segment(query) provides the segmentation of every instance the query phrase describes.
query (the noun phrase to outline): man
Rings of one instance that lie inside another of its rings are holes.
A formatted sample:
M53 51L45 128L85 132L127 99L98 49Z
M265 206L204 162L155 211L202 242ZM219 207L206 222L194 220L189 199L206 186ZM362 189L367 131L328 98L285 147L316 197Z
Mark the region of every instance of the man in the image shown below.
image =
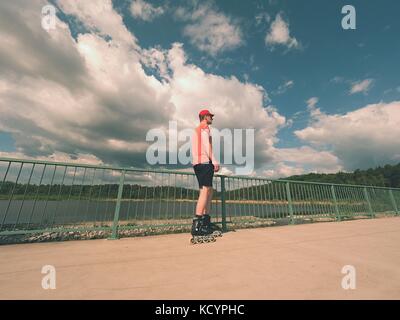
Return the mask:
M210 214L209 216L213 192L212 183L214 172L218 172L220 169L220 165L214 155L212 148L212 140L209 125L212 124L214 115L208 110L200 110L199 117L200 122L199 126L195 128L192 140L192 163L198 182L200 191L196 209L195 216L193 220L192 231L192 236L208 236L214 233L214 235L221 235L220 228L211 223Z

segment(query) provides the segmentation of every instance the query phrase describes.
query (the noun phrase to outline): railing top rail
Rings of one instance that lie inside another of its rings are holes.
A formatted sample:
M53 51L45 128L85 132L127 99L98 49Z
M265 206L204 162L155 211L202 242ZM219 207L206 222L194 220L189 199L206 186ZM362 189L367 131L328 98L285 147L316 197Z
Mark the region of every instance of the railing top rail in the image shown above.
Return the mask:
M60 162L44 160L28 159L18 159L14 158L0 157L0 162L10 162L43 164L52 165L63 166L83 168L104 169L120 171L143 172L153 172L158 173L175 174L190 175L194 175L194 173L190 172L170 170L152 169L145 169L125 167L121 167L101 165L83 164L76 163Z
M235 176L231 175L233 176L226 176L224 177L237 179L252 180L268 181L279 182L287 182L301 184L308 184L336 186L342 186L353 187L364 188L362 187L372 188L398 190L400 190L400 188L390 187L385 187L369 185L363 185L343 184L333 183L323 182L301 181L300 180L278 179L272 179L260 177L239 176Z
M114 170L119 171L142 172L146 173L150 172L157 173L170 174L189 175L193 176L195 174L193 172L189 172L174 170L150 169L145 169L126 167L121 167L101 165L82 164L76 163L60 162L44 160L28 159L21 159L4 157L0 157L0 162L10 162L40 164L74 167L84 168L103 169ZM355 187L359 188L363 187L380 189L393 190L400 190L400 188L383 187L379 186L365 185L339 184L335 183L319 182L304 181L283 179L272 179L261 177L238 176L232 175L227 175L215 174L218 176L232 179L255 180L261 181L280 182L287 182L299 184L324 185L335 186L340 186Z

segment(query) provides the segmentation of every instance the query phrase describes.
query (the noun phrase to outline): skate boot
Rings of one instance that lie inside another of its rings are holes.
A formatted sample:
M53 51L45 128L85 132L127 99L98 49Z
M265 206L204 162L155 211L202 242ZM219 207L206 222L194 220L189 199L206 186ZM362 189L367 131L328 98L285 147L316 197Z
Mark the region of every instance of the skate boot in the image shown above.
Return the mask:
M217 237L222 237L222 230L219 226L214 223L211 222L211 218L209 214L205 214L204 217L205 223L208 227L208 228L212 230L212 234Z
M205 220L204 217L195 217L194 219L193 217L193 222L191 232L192 236L191 240L190 240L192 244L215 242L216 240L212 230L205 224Z

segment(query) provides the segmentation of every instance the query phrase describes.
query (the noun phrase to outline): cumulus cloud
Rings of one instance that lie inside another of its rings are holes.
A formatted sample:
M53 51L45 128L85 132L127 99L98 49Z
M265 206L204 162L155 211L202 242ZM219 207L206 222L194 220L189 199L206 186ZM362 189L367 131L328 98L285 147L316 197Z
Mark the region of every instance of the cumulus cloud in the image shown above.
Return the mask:
M343 115L338 114L330 115L320 112L312 115L312 121L311 125L304 129L295 131L295 135L302 140L315 146L329 148L333 154L341 160L346 170L364 169L386 164L395 164L398 160L397 155L400 148L400 141L398 138L400 135L400 101L395 101L390 103L383 103L371 104Z
M84 62L79 54L76 50L74 43L70 41L71 37L67 25L57 19L57 28L48 33L43 30L40 26L40 20L41 8L48 3L44 1L33 1L32 5L28 5L23 1L15 1L7 2L1 1L0 6L0 77L7 78L17 81L25 76L29 77L47 79L53 82L59 83L71 90L77 90L84 85L86 78L86 70ZM7 89L11 84L3 81L2 86L3 90ZM24 10L20 10L20 6L24 6Z
M207 106L216 114L214 123L217 128L226 128L230 129L241 128L256 128L255 144L259 146L255 151L255 160L257 165L270 160L272 156L269 150L276 140L275 136L280 128L285 124L286 120L273 106L264 107L263 102L267 94L261 86L249 83L243 83L233 76L226 78L212 74L207 74L197 66L186 63L186 55L181 44L175 44L168 53L169 60L173 75L170 85L173 93L171 101L176 107L175 117L183 127L191 127L196 124L199 106Z
M329 151L323 151L317 150L308 146L303 146L296 148L285 148L275 149L274 156L275 154L275 161L282 162L289 162L293 164L300 165L304 167L312 168L313 172L336 172L342 168L340 159Z
M91 154L80 153L74 154L69 154L62 152L57 151L49 156L41 156L35 157L36 160L49 161L65 162L70 163L83 164L81 163L92 165L104 165L104 162L102 160ZM25 159L26 155L21 152L6 152L0 151L0 157L10 158L17 159ZM4 165L5 163L0 164Z
M355 82L353 82L349 91L350 96L351 95L356 93L360 93L360 92L364 93L364 94L368 92L371 87L373 83L373 79L366 79L361 81Z
M132 16L136 18L141 19L145 21L151 21L155 18L165 13L163 7L155 7L149 3L142 0L134 0L131 5L130 8Z
M206 2L199 5L195 4L194 9L187 9L183 7L178 7L175 12L175 17L188 23L184 28L183 34L189 38L191 43L200 50L206 52L212 56L215 56L220 53L234 49L240 46L244 43L243 38L242 31L236 20L217 10L210 2Z
M17 151L31 157L50 156L58 151L70 154L90 153L108 163L139 164L145 161L144 153L146 149L145 136L149 127L163 126L167 122L174 108L170 101L168 86L145 74L140 61L140 54L137 50L135 37L126 29L109 2L103 1L95 9L93 2L59 1L59 5L66 13L77 16L86 25L96 30L92 33L80 34L75 42L71 35L67 24L57 19L57 28L48 33L43 30L37 21L40 17L41 7L47 3L43 1L32 1L29 5L24 2L24 11L20 10L17 2L1 3L1 15L12 17L15 26L9 30L8 37L18 50L13 51L0 50L9 61L17 60L13 63L7 63L5 67L7 72L1 73L0 80L1 95L0 102L1 109L0 126L1 130L12 133ZM23 64L24 59L16 59L18 54L25 54L33 63ZM108 35L113 39L107 42L102 35ZM26 41L25 37L34 37L36 41Z
M64 1L66 0L58 0L57 3L64 12L75 16L88 28L93 32L102 35L109 35L114 41L118 41L120 45L128 44L137 49L138 47L136 38L132 33L128 31L122 20L122 17L113 9L112 2L108 0L105 1L101 0L86 1L74 0Z
M290 49L291 48L299 48L300 45L296 38L290 36L289 23L282 18L281 14L277 14L274 21L273 21L269 30L265 38L265 42L267 46L281 45L285 46Z
M149 144L144 137L151 128L167 128L169 120L176 120L180 128L193 128L197 123L197 111L205 105L216 113L215 128L255 128L255 153L256 173L276 177L318 170L329 172L343 168L352 168L398 160L399 112L400 103L370 105L348 114L327 116L317 108L318 99L314 97L307 101L313 119L309 127L295 132L297 136L313 146L280 149L275 147L278 131L289 123L276 107L269 105L268 92L260 85L241 81L234 76L227 77L205 72L195 64L189 62L182 43L174 43L169 47L141 48L134 34L126 28L121 18L112 7L111 1L102 1L95 5L90 1L79 2L70 0L58 1L59 9L81 22L90 31L72 37L69 22L57 19L57 29L47 32L42 29L39 22L41 9L46 1L36 0L27 2L0 2L1 39L0 44L0 131L11 133L15 142L15 152L0 154L19 157L100 163L142 167L146 165L145 154ZM294 83L286 82L284 86L289 87ZM193 11L187 19L192 22ZM19 10L22 3L25 10Z
M343 165L340 159L330 151L322 150L318 150L309 146L300 146L302 147L286 148L278 148L272 147L270 151L273 155L273 159L259 170L259 175L263 175L272 179L283 178L294 175L299 175L309 173L334 173L343 170Z
M266 169L262 171L262 175L268 178L273 179L283 178L288 177L294 175L300 175L305 173L304 169L300 166L291 166L287 165L284 163L277 163L279 164L275 164L273 169Z
M138 46L135 35L127 30L121 18L112 7L111 1L91 2L57 1L59 8L66 14L79 20L90 32L80 34L72 38L69 24L57 19L57 28L48 33L42 29L37 21L45 1L36 0L24 4L24 10L20 10L17 2L1 2L0 7L1 20L12 23L6 33L8 45L2 41L0 53L7 63L1 63L0 84L0 130L12 134L15 141L16 154L40 159L47 158L64 161L67 157L86 160L89 154L96 161L127 166L146 166L145 153L149 144L145 139L147 131L154 128L167 128L169 120L177 120L181 128L192 128L197 122L197 113L200 107L208 106L217 114L215 124L218 128L256 128L256 166L272 159L270 149L276 141L276 133L286 120L273 106L265 108L267 93L260 85L240 82L236 77L224 77L207 73L194 64L189 64L182 44L176 42L168 49L157 47L145 49ZM149 74L148 69L153 70L159 77Z

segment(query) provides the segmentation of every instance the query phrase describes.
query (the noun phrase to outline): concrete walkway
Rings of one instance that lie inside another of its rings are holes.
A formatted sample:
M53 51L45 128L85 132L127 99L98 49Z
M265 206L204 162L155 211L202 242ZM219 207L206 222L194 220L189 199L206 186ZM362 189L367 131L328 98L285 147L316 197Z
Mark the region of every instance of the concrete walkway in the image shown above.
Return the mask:
M9 245L0 247L0 299L400 299L400 217L388 218L265 228L241 230L227 233L215 243L190 246L188 234L182 234L121 239L116 241L108 240L74 241L51 243ZM41 272L43 265L53 265L56 270L56 290L44 290L41 285L44 276ZM343 290L341 284L344 276L341 272L344 265L353 265L356 270L356 290Z

